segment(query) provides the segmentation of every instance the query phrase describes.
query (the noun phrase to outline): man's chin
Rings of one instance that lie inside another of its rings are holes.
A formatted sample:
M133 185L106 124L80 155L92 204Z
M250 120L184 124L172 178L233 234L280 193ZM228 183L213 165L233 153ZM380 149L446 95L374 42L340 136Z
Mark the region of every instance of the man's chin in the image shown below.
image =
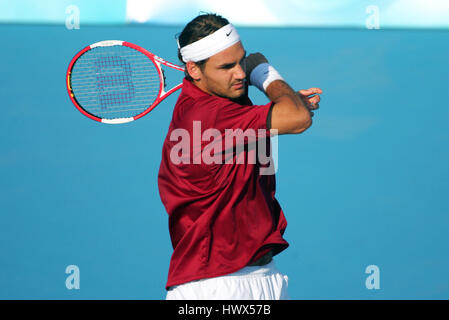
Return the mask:
M231 90L225 94L215 94L218 96L232 100L238 99L245 95L246 93L246 87L244 87L240 89L235 89Z
M233 95L232 99L237 99L241 97L245 94L246 94L246 88L244 85L242 88L238 89L234 89Z
M247 101L248 97L246 87L245 89L238 93L235 97L230 99L230 100L239 104L244 104L248 103Z

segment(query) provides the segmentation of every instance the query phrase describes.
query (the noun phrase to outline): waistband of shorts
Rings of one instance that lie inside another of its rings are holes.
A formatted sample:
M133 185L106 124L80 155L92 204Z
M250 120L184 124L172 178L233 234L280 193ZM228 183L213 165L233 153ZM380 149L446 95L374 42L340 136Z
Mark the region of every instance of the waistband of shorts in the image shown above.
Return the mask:
M254 276L256 276L254 277L271 275L279 272L274 262L274 260L271 260L268 264L261 266L247 266L233 273L227 275L224 277L243 277Z

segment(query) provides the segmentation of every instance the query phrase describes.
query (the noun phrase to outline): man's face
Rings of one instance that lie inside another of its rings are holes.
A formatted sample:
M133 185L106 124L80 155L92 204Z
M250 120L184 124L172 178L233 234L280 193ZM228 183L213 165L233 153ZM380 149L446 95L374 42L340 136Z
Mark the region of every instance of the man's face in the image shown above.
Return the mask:
M245 56L245 51L240 41L230 47L214 55L208 59L200 72L200 79L195 82L198 87L204 91L212 95L233 99L240 97L246 92L245 79L246 75L244 70L242 67L242 63Z

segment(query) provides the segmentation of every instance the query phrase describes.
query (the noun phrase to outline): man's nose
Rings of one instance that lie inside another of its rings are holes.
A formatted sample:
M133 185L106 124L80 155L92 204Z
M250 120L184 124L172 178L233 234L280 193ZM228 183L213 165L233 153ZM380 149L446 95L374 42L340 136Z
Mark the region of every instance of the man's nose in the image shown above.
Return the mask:
M244 69L241 64L237 64L236 69L235 78L240 79L244 79L246 78L246 74Z

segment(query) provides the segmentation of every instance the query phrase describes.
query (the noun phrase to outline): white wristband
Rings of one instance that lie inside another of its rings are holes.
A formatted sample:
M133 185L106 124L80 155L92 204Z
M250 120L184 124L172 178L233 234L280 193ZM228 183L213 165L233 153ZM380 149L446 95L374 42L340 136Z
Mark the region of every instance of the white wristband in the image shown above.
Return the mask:
M260 90L264 92L270 83L276 80L284 80L280 74L268 63L263 63L256 66L250 75L250 83L255 86Z

